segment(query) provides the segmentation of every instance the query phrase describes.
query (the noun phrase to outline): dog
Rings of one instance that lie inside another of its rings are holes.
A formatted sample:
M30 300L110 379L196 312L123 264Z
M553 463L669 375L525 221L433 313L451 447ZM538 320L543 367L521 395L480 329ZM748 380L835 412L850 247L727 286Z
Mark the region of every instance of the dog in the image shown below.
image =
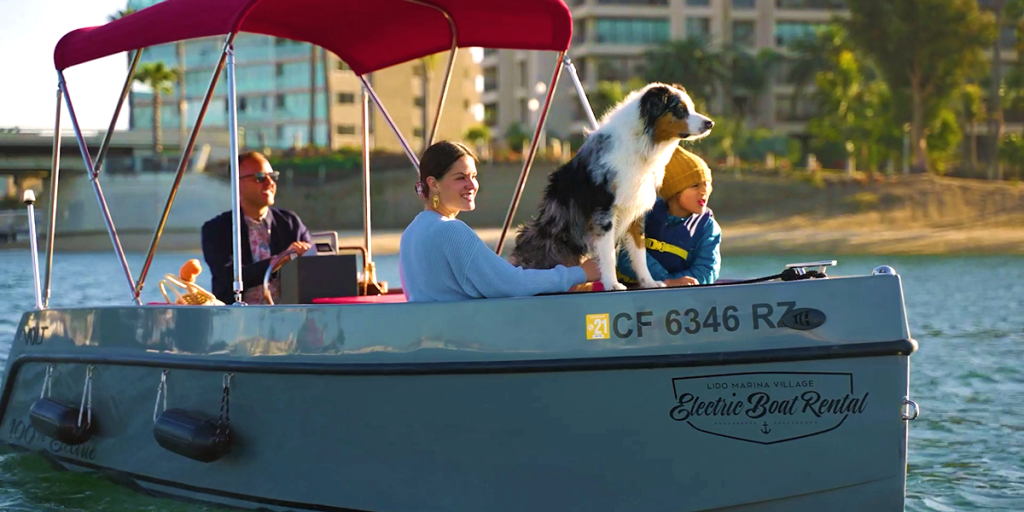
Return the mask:
M598 128L590 133L574 157L551 174L539 205L539 213L519 230L509 261L518 266L539 269L579 265L588 254L597 254L602 284L606 290L627 288L617 280L615 268L618 243L630 235L625 244L642 288L665 287L664 283L654 280L648 269L642 231L644 216L654 205L664 176L664 170L676 146L683 140L696 140L709 134L715 123L709 118L696 112L692 101L682 86L652 83L631 93L603 115Z

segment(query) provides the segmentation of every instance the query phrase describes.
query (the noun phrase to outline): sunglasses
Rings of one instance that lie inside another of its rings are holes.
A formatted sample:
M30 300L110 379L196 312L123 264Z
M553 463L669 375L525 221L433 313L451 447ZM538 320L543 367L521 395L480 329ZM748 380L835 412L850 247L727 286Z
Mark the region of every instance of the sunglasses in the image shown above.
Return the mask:
M273 171L269 173L262 172L258 172L250 176L258 183L263 183L268 177L272 179L272 181L277 182L280 175L279 171Z

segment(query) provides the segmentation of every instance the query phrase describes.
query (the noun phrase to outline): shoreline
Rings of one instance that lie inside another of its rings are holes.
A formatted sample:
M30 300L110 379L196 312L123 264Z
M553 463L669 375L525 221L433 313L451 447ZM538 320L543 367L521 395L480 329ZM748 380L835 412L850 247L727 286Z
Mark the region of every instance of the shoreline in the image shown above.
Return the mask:
M892 256L901 255L1024 255L1024 227L911 227L900 229L835 229L827 226L811 227L805 225L783 228L776 224L771 227L758 223L743 223L723 228L722 255L786 255L815 254ZM93 252L112 252L112 243L106 231L57 237L54 253ZM200 234L198 230L164 232L156 252L178 252L201 253ZM371 243L372 255L397 255L401 234L400 230L382 230L373 233ZM118 237L126 253L147 253L152 240L153 232L119 232ZM362 245L364 235L358 231L338 231L340 246ZM475 228L476 232L487 245L494 247L500 235L501 228ZM0 245L0 250L22 250L30 248L27 239ZM504 254L508 254L514 243L514 231L506 236ZM41 236L38 243L39 252L46 252L46 238Z

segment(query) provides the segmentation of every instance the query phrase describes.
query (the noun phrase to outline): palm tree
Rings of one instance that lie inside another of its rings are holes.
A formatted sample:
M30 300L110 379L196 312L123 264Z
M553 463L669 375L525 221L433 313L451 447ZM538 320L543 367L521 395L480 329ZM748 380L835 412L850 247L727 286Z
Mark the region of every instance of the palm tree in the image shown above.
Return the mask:
M162 142L161 119L162 93L168 93L172 91L171 84L178 78L180 71L176 68L167 68L163 61L151 63L141 64L135 75L134 79L149 86L153 92L153 149L155 154L159 154L163 151Z
M706 40L700 37L689 37L685 39L668 41L644 51L643 77L646 82L658 81L668 83L676 83L686 87L698 105L709 101L724 84L728 75L721 52L714 51Z
M749 99L749 105L742 108L738 114L742 117L752 116L756 119L761 119L763 113L760 108L760 100L770 88L776 67L783 58L781 54L770 48L763 48L755 54L738 48L728 50L732 63L730 77L730 86L746 94Z
M828 56L830 49L837 44L823 44L827 41L831 42L838 36L838 27L831 26L818 32L816 37L806 37L798 38L790 42L786 49L788 54L786 58L791 64L788 76L788 80L793 84L793 92L790 104L791 118L796 119L799 100L804 95L806 88L814 83L817 75L821 71L828 68L830 62Z
M422 75L421 83L422 111L422 146L421 153L427 149L427 142L428 138L431 134L427 131L430 129L428 100L430 89L430 76L439 63L441 54L437 53L420 58L421 71Z

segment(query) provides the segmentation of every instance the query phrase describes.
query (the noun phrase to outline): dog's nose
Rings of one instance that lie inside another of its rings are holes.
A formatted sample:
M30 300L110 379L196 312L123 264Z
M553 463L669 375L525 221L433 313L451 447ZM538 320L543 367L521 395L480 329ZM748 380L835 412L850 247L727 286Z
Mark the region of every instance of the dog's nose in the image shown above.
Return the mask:
M712 129L714 125L713 121L709 119L709 120L704 121L704 129L705 131L710 130Z

